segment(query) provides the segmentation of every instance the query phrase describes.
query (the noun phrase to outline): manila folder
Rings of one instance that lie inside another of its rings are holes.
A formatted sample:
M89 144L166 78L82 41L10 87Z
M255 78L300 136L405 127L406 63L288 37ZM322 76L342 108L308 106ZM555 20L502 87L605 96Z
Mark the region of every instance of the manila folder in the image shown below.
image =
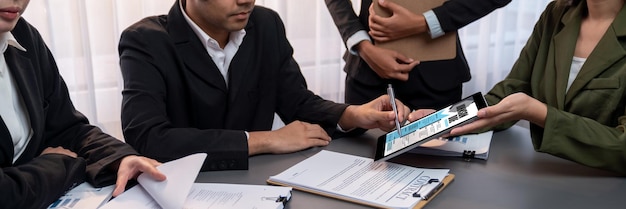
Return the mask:
M390 41L377 43L374 44L383 48L394 50L408 57L421 61L448 60L456 57L456 38L457 34L455 30L454 32L448 32L444 35L433 40L428 33L424 33ZM391 1L404 7L416 14L421 14L443 4L447 0L386 0ZM378 1L374 0L373 3L374 10L376 14L383 17L387 17L391 16L390 11L379 6Z

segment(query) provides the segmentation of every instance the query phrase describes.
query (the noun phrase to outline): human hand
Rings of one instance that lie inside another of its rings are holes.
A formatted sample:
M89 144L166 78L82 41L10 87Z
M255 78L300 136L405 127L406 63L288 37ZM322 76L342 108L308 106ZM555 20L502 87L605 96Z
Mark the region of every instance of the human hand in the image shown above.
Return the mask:
M274 131L270 131L250 132L248 141L249 147L249 154L251 155L265 153L281 154L295 152L312 147L328 145L331 140L331 138L322 127L318 125L300 121L294 121L279 129Z
M468 124L453 129L449 134L455 136L465 134L483 128L492 127L507 122L518 120L527 120L544 128L547 111L547 105L524 93L515 93L503 98L498 104L480 109L477 114L478 116L478 120Z
M59 146L55 147L48 147L44 149L40 155L51 154L60 154L69 156L73 158L77 158L77 154L69 150Z
M381 48L372 44L368 41L361 41L358 46L359 55L379 77L386 79L395 79L403 81L407 81L409 77L409 73L419 62L419 61L411 59L396 51L388 49Z
M419 119L423 118L423 117L435 112L437 110L431 109L419 109L414 111L409 114L408 119L409 122L413 122Z
M369 8L370 15L368 19L370 29L369 34L375 41L380 42L395 40L409 36L426 32L428 27L425 18L422 14L416 14L401 6L393 2L389 1L379 0L380 7L391 12L391 16L387 17L383 17L376 14L373 8L373 3Z
M115 188L113 192L113 198L123 193L126 186L128 180L137 178L141 173L145 173L149 174L152 178L158 181L164 181L167 177L162 173L155 167L162 164L155 160L148 158L134 155L130 155L123 158L119 161L119 165L117 169L117 179Z
M348 129L357 127L366 129L379 128L385 131L389 131L395 129L395 114L391 105L389 95L383 95L363 105L352 105L347 108L341 118L339 124L344 128L348 127ZM410 109L400 101L396 99L396 104L398 111L398 119L402 124L409 114Z

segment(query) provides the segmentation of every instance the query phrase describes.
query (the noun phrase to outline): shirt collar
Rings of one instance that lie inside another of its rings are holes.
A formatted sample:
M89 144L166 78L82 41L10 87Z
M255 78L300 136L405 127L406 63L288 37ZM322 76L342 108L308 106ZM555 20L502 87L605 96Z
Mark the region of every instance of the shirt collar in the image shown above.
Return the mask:
M27 50L22 46L19 43L12 34L11 32L8 32L0 34L0 53L1 51L3 55L9 45L14 47L22 51L26 52ZM3 71L1 67L0 69L0 73L3 73Z
M182 5L182 1L179 1L179 6L186 21L191 27L194 32L202 42L205 48L211 47L214 48L216 47L212 46L208 45L213 42L216 46L217 45L217 41L204 32L186 13ZM241 30L233 32L231 32L229 38L229 42L231 42L237 46L240 46L246 34L246 33L245 29L241 29Z
M9 45L14 47L22 51L26 52L27 50L22 46L20 44L12 34L11 32L5 32L7 33L3 33L1 38L0 39L0 50L3 54L5 52Z

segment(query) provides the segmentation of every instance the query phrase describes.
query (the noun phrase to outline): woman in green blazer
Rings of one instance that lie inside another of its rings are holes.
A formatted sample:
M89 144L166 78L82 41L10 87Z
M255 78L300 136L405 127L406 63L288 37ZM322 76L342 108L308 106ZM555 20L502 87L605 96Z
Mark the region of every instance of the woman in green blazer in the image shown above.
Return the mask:
M511 126L519 120L529 120L531 136L535 150L547 153L586 165L626 174L626 112L626 8L623 0L610 0L606 1L594 0L558 0L549 4L536 24L533 32L508 76L484 96L491 106L478 111L479 120L451 131L451 135L458 135L486 128L500 130ZM410 115L409 120L414 120L430 110L419 110Z

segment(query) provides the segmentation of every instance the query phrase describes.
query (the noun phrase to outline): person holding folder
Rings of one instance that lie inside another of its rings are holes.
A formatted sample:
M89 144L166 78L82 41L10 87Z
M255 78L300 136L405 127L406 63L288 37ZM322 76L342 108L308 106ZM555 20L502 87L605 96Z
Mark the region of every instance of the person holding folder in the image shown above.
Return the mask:
M59 73L54 58L37 30L21 17L30 0L0 0L0 68L0 209L35 209L46 208L71 188L85 181L96 187L106 186L115 183L114 197L124 191L127 181L145 171L158 181L167 178L155 168L161 163L141 156L127 144L103 132L98 128L89 124L88 119L74 108L65 83Z
M626 38L626 5L624 0L559 0L549 3L537 23L528 41L507 77L491 89L484 97L491 106L478 111L478 120L469 124L452 130L451 135L461 135L465 133L491 129L500 130L510 127L519 120L529 120L531 137L535 150L567 159L589 166L626 174ZM433 110L418 110L410 115L409 120L414 120Z
M395 117L388 95L382 96L362 105L339 104L325 100L308 90L305 79L293 57L293 50L286 37L285 30L279 15L270 9L255 5L255 0L177 0L167 15L148 17L127 28L121 35L119 46L120 61L124 84L121 120L126 141L141 153L161 161L165 161L200 152L209 154L201 170L221 170L248 169L248 156L266 153L276 154L293 152L313 147L328 145L335 133L356 128L381 128L385 130L394 129L395 119L404 120L410 110L397 100L399 117ZM287 125L277 130L271 131L275 111Z
M388 10L393 14L389 17L382 17L372 12L372 0L362 0L359 17L355 13L350 0L325 0L328 9L348 50L344 56L346 64L344 70L347 74L345 89L345 101L350 104L362 104L386 93L386 87L390 82L395 89L397 98L413 109L426 108L438 109L460 100L462 95L462 84L471 78L470 71L458 38L456 40L456 55L453 59L420 62L420 57L408 57L393 50L377 47L375 43L394 40L414 35L429 33L431 38L435 39L447 33L453 32L468 24L509 3L511 0L450 0L437 7L422 14L416 14L402 7L390 0L377 0L381 8Z

